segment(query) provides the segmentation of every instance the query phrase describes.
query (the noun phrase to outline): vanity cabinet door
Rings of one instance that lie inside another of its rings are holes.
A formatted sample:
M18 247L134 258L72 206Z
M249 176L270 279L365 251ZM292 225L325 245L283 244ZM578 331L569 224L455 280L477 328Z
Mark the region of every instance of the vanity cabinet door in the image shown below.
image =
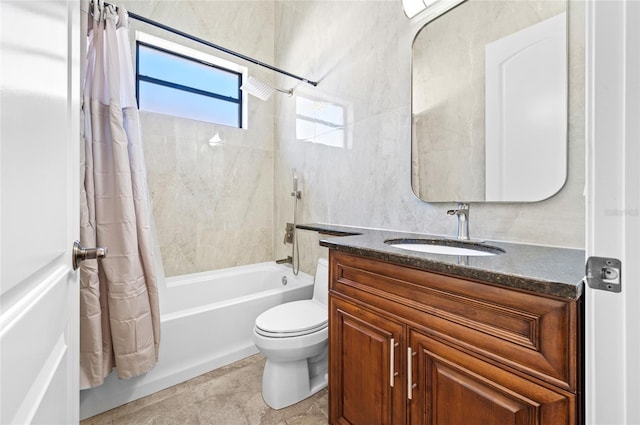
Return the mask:
M409 334L410 346L412 350L412 382L414 386L411 397L408 423L412 425L505 425L575 425L574 395L551 386L544 386L497 366L424 334L411 330Z
M401 425L405 423L406 403L404 396L404 374L400 373L403 369L404 365L401 347L406 347L406 334L405 325L331 295L329 300L330 340L329 365L330 369L329 392L329 423L335 425Z

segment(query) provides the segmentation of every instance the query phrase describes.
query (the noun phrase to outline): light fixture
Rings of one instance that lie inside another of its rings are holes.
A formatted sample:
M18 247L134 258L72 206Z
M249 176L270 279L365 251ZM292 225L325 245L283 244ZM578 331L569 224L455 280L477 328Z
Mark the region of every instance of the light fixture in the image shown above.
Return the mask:
M468 0L401 0L402 6L405 14L409 19L413 19L415 17L419 17L420 21L426 23L440 16L461 3Z
M411 19L417 15L421 12L432 6L441 0L401 0L403 9L406 16Z

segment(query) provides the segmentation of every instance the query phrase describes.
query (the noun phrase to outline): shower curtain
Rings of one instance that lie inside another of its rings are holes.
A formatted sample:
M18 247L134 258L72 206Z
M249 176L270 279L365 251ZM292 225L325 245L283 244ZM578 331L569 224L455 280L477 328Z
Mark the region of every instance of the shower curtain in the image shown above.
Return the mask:
M150 227L150 208L134 87L134 78L128 32L128 17L124 8L104 7L103 2L95 0L88 24L89 31L82 104L83 126L81 149L81 218L80 241L84 247L107 246L108 256L100 261L92 260L82 262L80 270L80 385L82 389L100 385L115 366L119 378L126 379L148 372L157 362L160 329L157 287L153 264Z

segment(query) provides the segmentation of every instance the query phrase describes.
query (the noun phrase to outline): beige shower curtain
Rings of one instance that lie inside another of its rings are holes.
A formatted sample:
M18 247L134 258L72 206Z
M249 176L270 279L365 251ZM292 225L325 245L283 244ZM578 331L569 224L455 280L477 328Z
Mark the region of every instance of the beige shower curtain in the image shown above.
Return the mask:
M156 280L153 265L150 226L150 212L145 168L139 129L139 118L136 105L128 30L128 18L123 8L106 7L96 0L90 20L82 110L84 124L81 151L81 243L85 247L104 246L108 247L108 257L99 261L93 260L83 262L80 269L80 384L82 389L100 385L115 366L119 378L129 378L148 372L157 362L159 338L159 313Z

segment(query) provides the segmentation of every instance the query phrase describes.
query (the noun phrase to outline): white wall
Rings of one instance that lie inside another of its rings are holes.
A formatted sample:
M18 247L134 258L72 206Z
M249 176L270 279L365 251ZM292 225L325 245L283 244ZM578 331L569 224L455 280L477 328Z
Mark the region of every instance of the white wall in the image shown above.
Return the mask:
M277 103L275 177L276 221L275 252L283 254L289 249L279 243L283 223L292 218L291 168L296 168L303 179L300 222L319 222L449 235L456 234L456 221L445 213L453 204L429 204L416 199L410 187L410 147L411 43L422 23L409 21L403 14L399 1L278 1L275 5L275 60L278 66L321 82L317 88L302 84L297 87L297 94L335 98L352 107L353 120L347 127L352 136L352 147L343 149L295 141L295 98L279 97ZM582 248L584 244L584 46L584 12L582 3L571 2L569 6L570 24L569 162L567 183L560 193L546 201L526 204L471 204L470 231L472 237L527 243ZM306 269L312 269L316 237L303 235L302 248L311 252L303 256ZM292 80L279 76L280 85L292 84Z

